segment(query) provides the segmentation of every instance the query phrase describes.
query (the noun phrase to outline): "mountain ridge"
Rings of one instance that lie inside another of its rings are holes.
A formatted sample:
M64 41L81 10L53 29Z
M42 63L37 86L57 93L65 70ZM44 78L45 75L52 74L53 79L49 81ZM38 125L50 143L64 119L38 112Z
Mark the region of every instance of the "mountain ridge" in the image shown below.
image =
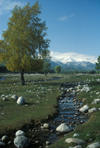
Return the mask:
M60 65L62 69L67 70L75 70L86 71L95 70L95 64L92 63L88 61L75 61L75 60L71 58L72 59L70 59L65 63L64 63L59 60L55 60L55 58L53 61L53 59L49 62L51 63L51 67L53 67L53 68L57 66L58 65Z

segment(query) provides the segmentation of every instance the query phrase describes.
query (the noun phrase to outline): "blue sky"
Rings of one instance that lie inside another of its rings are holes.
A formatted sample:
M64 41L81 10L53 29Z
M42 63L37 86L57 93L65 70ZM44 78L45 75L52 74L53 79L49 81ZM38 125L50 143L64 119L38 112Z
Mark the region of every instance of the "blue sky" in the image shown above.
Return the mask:
M39 0L39 4L41 4L41 13L40 18L41 16L42 21L46 21L46 24L48 28L47 32L47 36L51 41L49 50L52 51L52 55L56 53L75 53L83 55L88 55L92 57L97 58L100 54L100 0ZM11 9L12 11L15 5L19 5L21 7L25 6L29 1L31 6L35 4L36 0L0 0L0 39L3 30L7 29L7 23L8 19L11 15Z

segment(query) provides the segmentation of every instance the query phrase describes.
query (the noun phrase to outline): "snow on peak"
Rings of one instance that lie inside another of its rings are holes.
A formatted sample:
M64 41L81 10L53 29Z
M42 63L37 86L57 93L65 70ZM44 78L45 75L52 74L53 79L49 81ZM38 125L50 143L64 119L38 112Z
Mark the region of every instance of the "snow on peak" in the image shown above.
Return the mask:
M97 61L97 57L93 56L92 56L81 54L71 52L63 53L55 52L51 51L50 54L50 56L53 58L51 60L55 62L59 61L63 63L64 64L68 63L69 62L80 62L84 61L94 63Z

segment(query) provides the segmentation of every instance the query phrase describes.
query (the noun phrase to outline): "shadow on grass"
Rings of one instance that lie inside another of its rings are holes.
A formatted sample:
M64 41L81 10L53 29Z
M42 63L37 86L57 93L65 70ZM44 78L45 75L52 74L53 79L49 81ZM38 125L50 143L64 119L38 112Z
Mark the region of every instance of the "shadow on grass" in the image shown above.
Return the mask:
M94 81L95 82L91 82L90 85L92 86L97 85L95 86L100 85L100 82Z

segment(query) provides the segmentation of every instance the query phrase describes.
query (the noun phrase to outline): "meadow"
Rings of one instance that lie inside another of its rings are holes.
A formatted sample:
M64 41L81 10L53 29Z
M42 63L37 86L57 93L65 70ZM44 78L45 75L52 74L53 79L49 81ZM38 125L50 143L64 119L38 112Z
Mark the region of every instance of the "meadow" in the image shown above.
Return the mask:
M20 82L20 75L18 74L1 74L0 77L4 76L5 80L0 81L0 96L5 95L7 99L7 101L3 101L1 96L0 99L0 136L2 136L7 133L15 131L22 128L23 126L31 124L34 122L41 122L47 120L48 120L54 116L58 111L58 104L57 100L58 100L60 95L60 91L59 88L61 83L74 82L84 81L88 83L91 88L91 91L87 93L86 92L82 92L77 95L78 101L82 101L83 97L86 100L82 103L84 104L88 104L91 109L93 107L100 108L100 103L96 104L90 104L92 103L94 99L100 98L100 94L96 92L100 92L100 82L97 80L100 79L100 75L98 74L65 74L49 74L46 78L44 74L24 74L26 83L27 84L22 86ZM65 139L73 136L74 133L79 133L79 137L78 138L85 140L87 143L100 142L100 112L98 111L93 113L89 114L89 120L85 123L81 125L76 126L75 130L65 136L53 144L48 147L53 148L65 148L69 146L69 144L65 143ZM25 98L25 104L23 105L18 105L15 100L10 97L15 94L19 97L22 96ZM87 136L88 133L91 136ZM55 79L58 78L60 79Z

